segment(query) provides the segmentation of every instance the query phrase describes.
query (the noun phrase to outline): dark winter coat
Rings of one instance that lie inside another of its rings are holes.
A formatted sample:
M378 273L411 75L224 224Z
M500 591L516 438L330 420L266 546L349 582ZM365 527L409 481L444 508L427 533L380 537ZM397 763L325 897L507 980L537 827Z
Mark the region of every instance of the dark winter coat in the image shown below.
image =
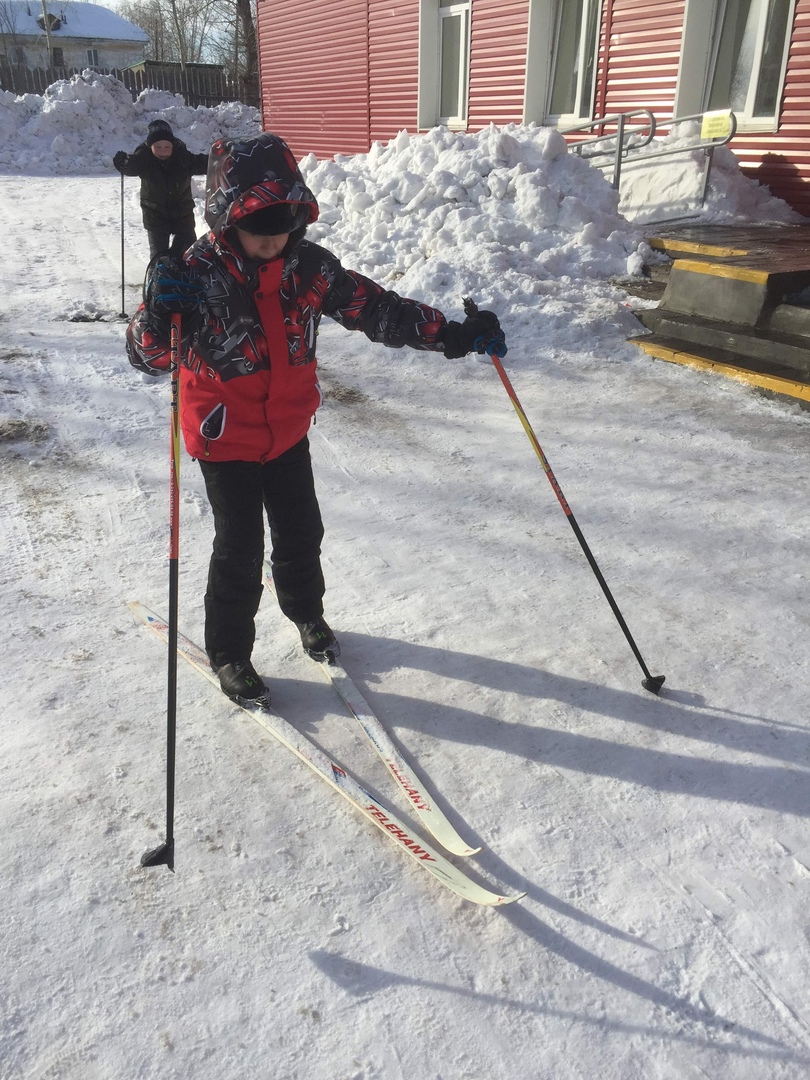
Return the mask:
M146 230L166 228L173 232L172 226L193 215L194 207L190 179L192 175L203 175L207 172L208 154L192 154L181 140L171 137L174 148L172 155L166 160L157 159L145 142L140 144L128 158L122 169L124 175L141 177L140 201L143 214L143 223Z
M386 290L366 277L346 269L330 251L303 239L304 227L293 233L281 257L260 263L245 258L232 226L248 214L277 202L308 207L310 223L318 218L317 202L306 185L285 142L267 133L245 143L222 140L212 146L206 196L206 218L212 233L195 243L183 259L204 289L205 314L184 324L184 345L187 349L181 370L181 423L186 449L191 456L214 461L241 460L262 462L276 458L302 439L321 400L316 374L316 336L321 316L327 315L348 329L363 331L373 342L440 352L445 321L441 312ZM167 330L142 307L128 329L128 350L133 366L153 374L168 369L170 360Z

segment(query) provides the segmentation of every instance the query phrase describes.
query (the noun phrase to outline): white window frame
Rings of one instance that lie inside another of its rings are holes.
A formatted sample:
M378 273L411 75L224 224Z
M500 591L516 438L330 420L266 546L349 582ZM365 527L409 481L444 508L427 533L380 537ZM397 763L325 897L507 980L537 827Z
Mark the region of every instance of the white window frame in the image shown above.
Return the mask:
M682 55L675 101L675 116L687 116L701 112L707 108L718 50L725 0L687 0L682 47ZM745 107L741 111L735 110L738 132L774 132L778 130L779 116L795 13L795 0L790 0L784 46L774 115L754 116L753 109L758 88L768 11L768 0L756 0L760 5L760 15L757 31L754 59Z
M88 67L99 67L98 50L88 47L86 50L86 56Z
M449 3L438 0L420 0L419 39L419 58L417 124L419 130L427 130L440 124L456 130L466 130L468 123L469 78L472 1L465 0ZM441 60L442 22L447 16L462 16L462 50L459 73L459 99L462 105L461 115L453 117L440 115L441 85Z
M596 87L600 44L603 0L583 0L583 13L579 32L578 55L578 68L579 72L575 94L575 102L580 102L583 95L582 81L586 67L585 63L587 40L587 32L592 16L596 17L596 34L594 44L594 74L586 114L570 113L560 114L551 112L551 97L553 90L557 59L558 42L561 25L560 17L564 0L555 0L549 7L549 16L547 20L551 50L547 71L546 98L544 112L544 118L547 123L563 127L572 126L592 119Z

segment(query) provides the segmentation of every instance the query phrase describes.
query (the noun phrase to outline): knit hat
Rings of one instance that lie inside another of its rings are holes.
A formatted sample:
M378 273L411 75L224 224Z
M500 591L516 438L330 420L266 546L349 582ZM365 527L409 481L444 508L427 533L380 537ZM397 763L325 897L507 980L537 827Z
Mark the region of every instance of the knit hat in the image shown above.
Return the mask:
M149 123L146 140L146 145L150 147L155 143L159 141L173 141L174 136L170 125L165 120L159 119Z
M309 220L309 205L296 203L292 204L279 203L261 209L238 219L235 223L236 227L254 235L277 235L294 232Z

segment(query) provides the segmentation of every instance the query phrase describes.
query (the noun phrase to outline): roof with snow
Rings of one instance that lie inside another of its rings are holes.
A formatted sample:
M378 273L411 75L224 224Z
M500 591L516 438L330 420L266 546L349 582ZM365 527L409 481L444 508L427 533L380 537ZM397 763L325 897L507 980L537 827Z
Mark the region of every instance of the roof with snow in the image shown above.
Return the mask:
M50 32L52 39L77 38L87 38L99 40L144 42L149 40L149 35L142 29L106 7L79 0L68 0L62 4L49 2L46 9L51 17ZM0 0L0 33L22 37L42 37L44 33L42 4L36 0Z

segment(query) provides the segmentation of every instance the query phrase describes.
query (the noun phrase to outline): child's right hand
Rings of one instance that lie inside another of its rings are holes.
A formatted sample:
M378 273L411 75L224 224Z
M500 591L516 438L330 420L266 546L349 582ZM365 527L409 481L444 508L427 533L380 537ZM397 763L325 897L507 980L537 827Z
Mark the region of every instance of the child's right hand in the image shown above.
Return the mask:
M199 311L204 301L203 288L185 265L166 254L158 256L149 267L145 284L144 303L150 314L159 318L176 313L188 315Z
M113 165L117 171L122 172L128 161L129 155L123 151L118 151L113 157Z

